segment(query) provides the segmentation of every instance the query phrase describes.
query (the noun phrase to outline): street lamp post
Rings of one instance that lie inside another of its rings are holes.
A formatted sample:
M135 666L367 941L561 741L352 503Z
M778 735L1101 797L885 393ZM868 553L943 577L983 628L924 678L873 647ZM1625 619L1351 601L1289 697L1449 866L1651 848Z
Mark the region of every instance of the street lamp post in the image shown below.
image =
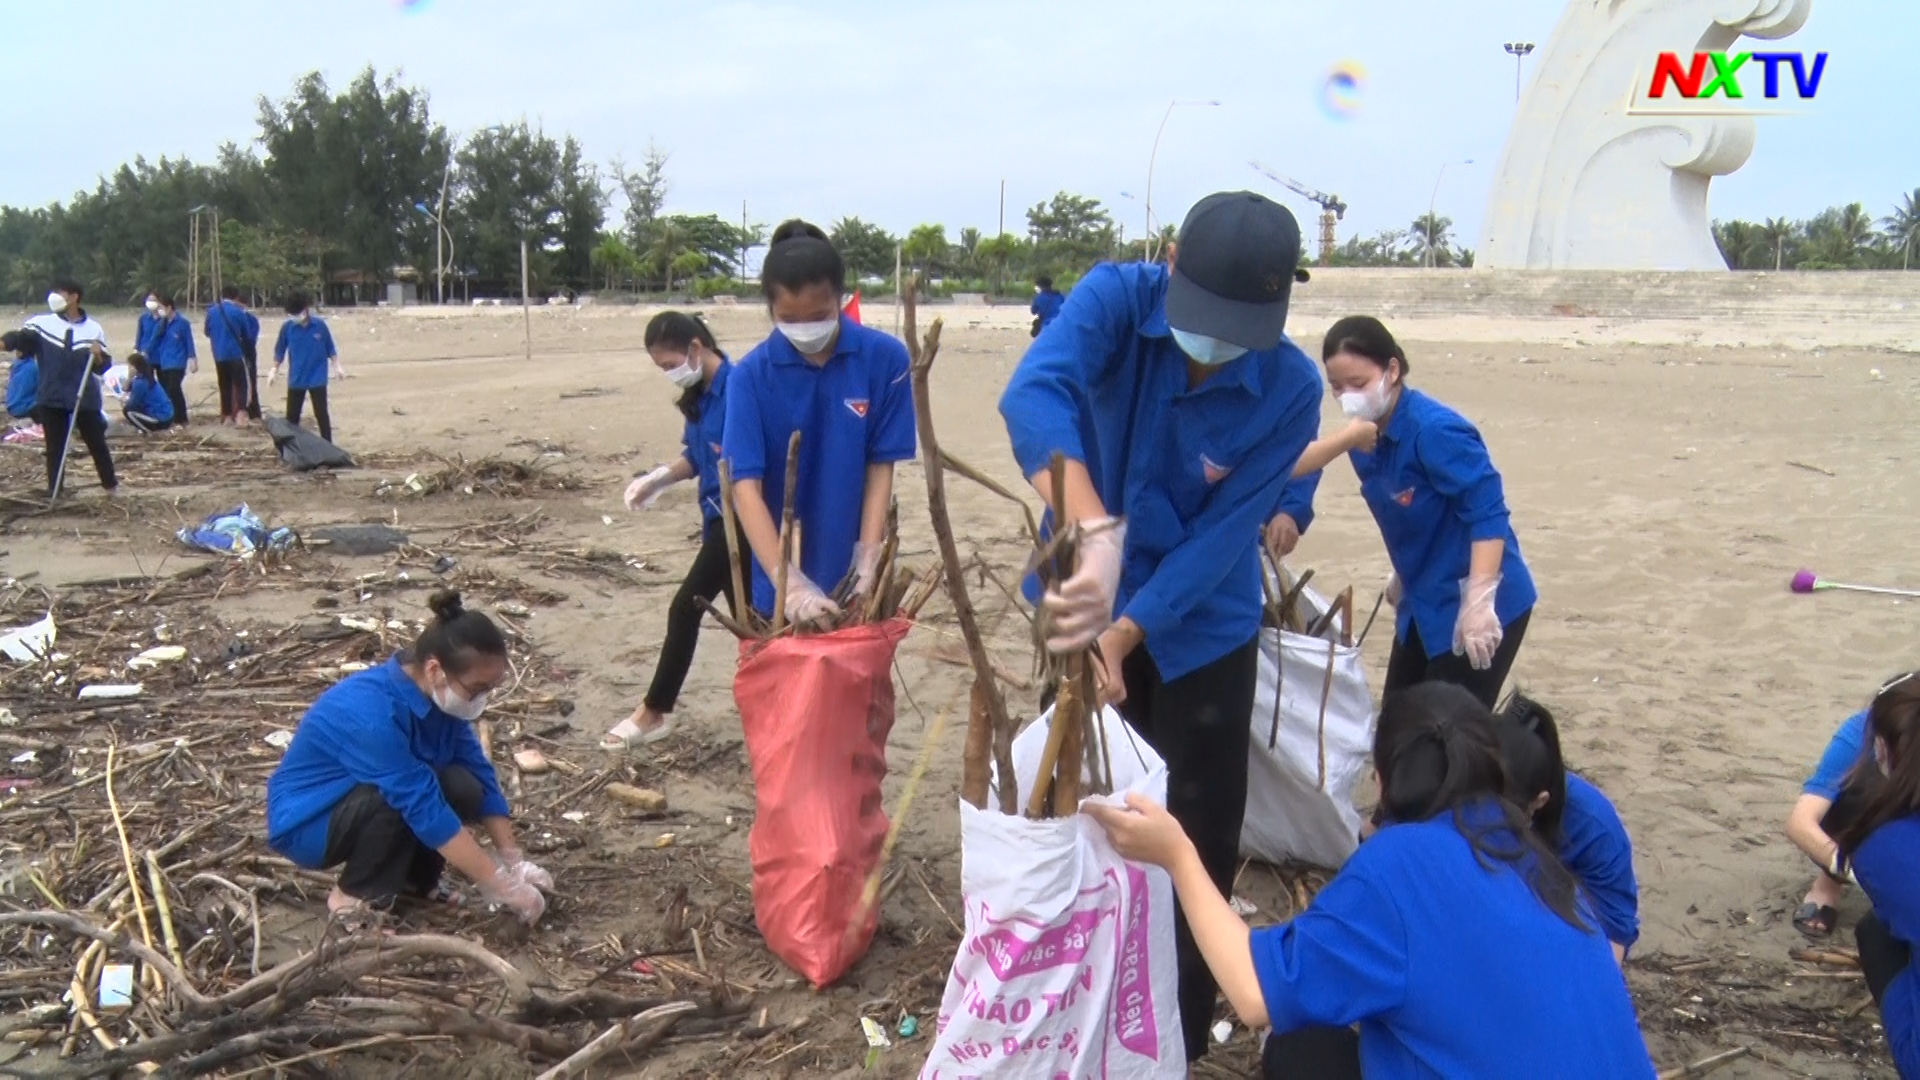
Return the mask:
M431 219L436 226L436 304L444 304L445 297L444 286L444 273L454 256L455 247L449 231L443 223L445 191L443 182L443 190L440 203L440 212L436 213L423 202L416 202L415 209ZM442 257L442 246L444 242L445 254Z
M1505 51L1516 59L1516 104L1521 100L1522 74L1521 69L1525 57L1535 50L1534 42L1509 42L1504 45Z
M1199 101L1172 100L1169 104L1157 131L1150 157L1144 204L1144 211L1146 226L1145 254L1147 262L1152 262L1155 255L1154 248L1157 237L1153 229L1152 200L1153 177L1158 148L1167 123L1176 108L1185 106L1198 107L1217 107L1221 104L1218 100Z
M1449 161L1441 166L1430 200L1427 224L1426 262L1429 267L1437 267L1437 258L1435 254L1437 194L1447 169L1454 164L1465 166L1474 164L1474 159L1466 159L1457 162Z

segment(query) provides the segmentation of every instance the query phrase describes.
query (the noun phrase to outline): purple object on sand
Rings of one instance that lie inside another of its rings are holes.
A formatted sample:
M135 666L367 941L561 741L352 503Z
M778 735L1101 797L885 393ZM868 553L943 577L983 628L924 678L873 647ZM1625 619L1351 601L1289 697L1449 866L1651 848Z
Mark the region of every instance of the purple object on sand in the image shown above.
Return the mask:
M1794 576L1791 583L1791 588L1794 593L1806 594L1814 592L1817 579L1815 574L1811 570L1801 569Z

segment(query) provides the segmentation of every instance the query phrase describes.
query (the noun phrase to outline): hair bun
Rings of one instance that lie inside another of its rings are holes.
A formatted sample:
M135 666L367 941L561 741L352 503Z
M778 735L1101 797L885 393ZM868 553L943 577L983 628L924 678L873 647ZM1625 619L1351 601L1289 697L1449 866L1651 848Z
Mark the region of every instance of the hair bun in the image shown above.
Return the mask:
M792 239L811 238L830 243L828 235L819 227L803 220L797 218L788 220L777 227L772 235L769 243L770 247Z
M427 604L441 623L451 623L465 613L460 593L455 590L442 590L431 595Z

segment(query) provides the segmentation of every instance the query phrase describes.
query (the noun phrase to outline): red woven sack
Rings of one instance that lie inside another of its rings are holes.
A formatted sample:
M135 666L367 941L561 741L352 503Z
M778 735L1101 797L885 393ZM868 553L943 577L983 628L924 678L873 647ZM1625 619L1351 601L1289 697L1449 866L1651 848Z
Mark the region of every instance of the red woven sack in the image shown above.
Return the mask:
M881 794L887 738L894 720L895 694L890 674L894 653L911 626L906 619L853 627L820 636L784 636L769 643L743 642L734 690L755 786L756 814L749 838L756 921L772 952L819 988L834 982L865 954L877 926L878 910L857 911L867 877L877 866L888 825Z

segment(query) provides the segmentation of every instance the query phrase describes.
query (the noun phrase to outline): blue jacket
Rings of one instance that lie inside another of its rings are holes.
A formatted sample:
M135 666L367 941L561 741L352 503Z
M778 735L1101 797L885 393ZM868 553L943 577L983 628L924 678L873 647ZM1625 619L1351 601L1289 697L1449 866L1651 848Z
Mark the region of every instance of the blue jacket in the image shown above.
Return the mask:
M1059 317L1031 344L999 404L1023 477L1045 471L1055 450L1085 464L1108 512L1126 518L1128 531L1115 616L1128 616L1145 631L1145 645L1165 680L1176 679L1250 642L1257 634L1263 606L1257 547L1262 526L1283 506L1293 464L1318 431L1323 382L1315 364L1289 340L1229 362L1196 388L1188 387L1188 359L1172 340L1164 312L1168 270L1155 264L1098 265L1073 288ZM1028 578L1028 596L1037 596L1036 583Z
M683 456L696 471L699 501L704 523L723 519L723 510L720 494L719 462L723 453L726 415L725 389L734 365L723 354L713 375L706 385L698 403L699 419L687 421L683 434Z
M1553 1078L1557 1080L1651 1080L1654 1074L1625 981L1602 934L1572 927L1541 902L1519 871L1504 864L1484 867L1448 813L1422 823L1389 825L1363 844L1304 912L1281 926L1251 932L1254 966L1275 1032L1311 1027L1359 1024L1362 1072L1370 1080Z
M170 399L156 377L149 376L145 377L136 376L130 380L127 390L126 408L156 421L169 421L173 419L173 407Z
M5 394L5 405L10 417L23 418L29 415L35 406L39 382L37 361L31 356L14 358L11 362Z
M1059 314L1065 303L1065 295L1055 290L1046 290L1036 294L1030 305L1030 313L1039 319L1040 328L1044 330Z
M1404 642L1416 625L1429 658L1450 653L1461 600L1461 582L1469 575L1471 544L1483 540L1504 540L1503 576L1494 607L1503 626L1532 609L1538 596L1513 531L1501 481L1477 429L1457 413L1410 386L1401 391L1399 401L1372 452L1354 451L1349 455L1405 595L1398 608L1396 637Z
M160 323L153 336L151 351L146 353L155 368L163 370L178 370L187 368L189 360L196 357L195 338L190 324L187 319L176 312L171 319Z
M1872 832L1850 858L1854 875L1873 905L1873 911L1891 936L1912 948L1920 946L1920 813L1893 820ZM1901 1078L1920 1077L1920 978L1911 962L1888 984L1881 1002L1881 1014L1889 1048Z
M134 350L151 357L163 324L157 315L151 311L142 310L138 319Z
M267 783L267 829L269 846L302 867L319 868L324 858L330 811L359 784L372 784L401 816L422 844L435 849L451 841L463 825L439 787L438 770L456 762L471 772L483 788L482 817L507 816L510 810L471 724L437 709L404 672L397 656L378 668L350 675L322 694L304 716L281 762Z
M98 376L90 373L92 358L91 345L98 344L107 360L111 358L103 328L82 309L75 322L62 315L47 313L28 319L24 328L33 334L29 340L35 349L39 379L35 403L37 408L70 411L78 408L97 412L101 410L101 388Z
M273 354L276 366L284 360L289 362L288 389L321 389L327 385L330 361L337 355L332 337L326 323L318 317L309 316L307 323L303 325L292 319L286 320L280 329Z
M761 480L766 503L777 525L783 514L787 446L793 432L802 433L794 514L803 528L800 568L822 591L832 592L851 568L853 548L858 539L867 466L910 460L916 451L917 435L906 348L899 340L842 316L835 351L823 366L810 363L778 331L745 356L728 379L724 447L735 481ZM775 584L755 559L752 584L756 609L770 614L775 597Z
M1559 853L1564 863L1582 884L1607 940L1630 949L1639 938L1638 893L1630 838L1614 806L1602 792L1580 776L1570 772L1566 776L1566 791Z
M1825 750L1814 772L1803 785L1803 793L1826 799L1830 802L1837 801L1848 774L1862 760L1866 739L1868 711L1862 710L1847 719L1835 733Z
M245 360L245 347L257 347L260 328L259 320L244 306L235 301L224 299L206 311L203 327L210 344L210 350L216 362L233 362Z

